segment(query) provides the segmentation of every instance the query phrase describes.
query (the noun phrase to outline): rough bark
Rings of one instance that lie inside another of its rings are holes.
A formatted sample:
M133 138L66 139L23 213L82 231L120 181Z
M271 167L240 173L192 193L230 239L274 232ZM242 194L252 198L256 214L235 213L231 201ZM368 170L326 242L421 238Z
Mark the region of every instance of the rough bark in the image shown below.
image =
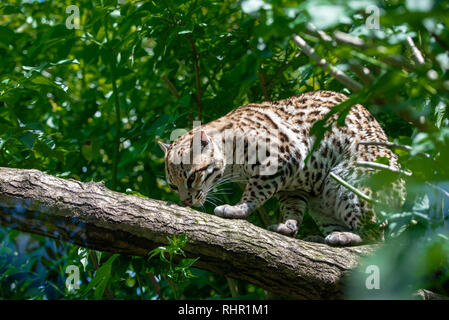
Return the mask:
M189 240L184 250L189 257L200 257L194 266L236 279L247 281L281 296L299 299L327 299L344 298L343 278L358 264L360 256L371 254L375 247L365 246L346 248L335 248L322 244L312 243L290 238L262 229L243 220L228 220L171 203L115 192L108 189L102 183L92 182L83 183L72 179L61 179L36 170L0 168L0 224L19 230L38 234L99 250L132 255L145 256L154 248L167 243L166 237L185 233Z

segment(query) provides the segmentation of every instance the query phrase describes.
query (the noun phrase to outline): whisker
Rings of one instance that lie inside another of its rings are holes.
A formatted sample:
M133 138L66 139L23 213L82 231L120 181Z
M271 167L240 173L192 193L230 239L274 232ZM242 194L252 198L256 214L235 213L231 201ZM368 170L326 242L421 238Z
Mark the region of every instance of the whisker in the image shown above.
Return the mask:
M213 194L208 194L206 198L206 199L210 198L214 200L220 200L218 197Z
M206 201L211 201L209 202L214 204L213 205L217 206L217 203L215 202L221 203L225 202L224 201L216 196L212 194L208 194L206 197Z
M220 203L222 203L224 202L219 199L206 199L208 200L204 200L207 201L212 204L216 206Z
M227 181L232 180L238 177L242 178L240 177L242 176L235 174L237 175L230 175L232 174L224 176L219 179L219 183L221 181Z
M210 203L212 205L216 207L218 204L210 200L211 199L206 199L205 201L206 203Z
M247 179L242 179L240 180L229 180L221 182L218 182L218 183L213 186L215 187L222 186L232 183L241 183L246 182L249 180Z
M209 192L226 191L231 191L234 189L232 188L228 188L230 187L223 188L220 186L216 187L218 186L213 186L209 188L208 191Z
M226 195L231 193L229 192L214 192L209 194L213 195Z
M212 188L214 189L209 190L214 192L217 191L231 191L234 189L232 188L223 188L225 189L219 188Z

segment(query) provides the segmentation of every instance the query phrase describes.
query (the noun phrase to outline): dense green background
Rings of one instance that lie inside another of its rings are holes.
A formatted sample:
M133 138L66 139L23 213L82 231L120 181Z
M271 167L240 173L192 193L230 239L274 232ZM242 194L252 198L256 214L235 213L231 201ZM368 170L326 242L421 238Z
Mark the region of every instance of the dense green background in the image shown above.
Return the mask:
M449 233L448 229L449 151L448 101L449 93L449 4L444 1L261 1L158 0L150 1L1 1L0 8L0 166L34 168L57 176L88 181L105 181L108 188L164 200L179 201L165 183L163 156L156 143L160 139L168 142L174 129L190 129L193 120L210 121L245 103L279 99L317 89L335 90L350 95L354 102L364 104L380 122L392 141L413 146L411 151L397 150L404 168L414 173L407 179L408 199L401 212L390 212L386 207L380 217L389 217L388 245L367 263L378 265L381 271L381 290L367 291L364 286L366 275L362 267L348 293L348 298L403 298L417 288L425 287L449 295ZM181 266L161 260L157 254L152 259L112 255L84 249L77 246L7 229L0 229L0 298L7 299L129 299L269 298L270 294L257 287L189 267L193 261L185 260ZM316 51L318 55L364 85L358 93L351 92L305 55L290 39L294 33L300 34ZM363 48L322 39L309 23L331 35L338 30L363 38L366 44ZM66 267L73 264L81 268L81 289L70 293L65 286ZM367 7L373 4L380 8L380 29L366 29ZM405 42L411 35L427 62L418 66ZM173 239L163 257L179 254L184 238ZM360 66L370 69L372 78L363 83L354 72ZM272 222L276 221L277 203L272 200L264 207ZM233 185L235 191L221 197L224 202L236 202L241 188ZM73 20L65 10L70 4L79 7L80 18ZM313 223L306 217L300 236L314 233ZM65 23L79 21L80 29L68 29ZM254 224L265 225L256 213L250 219ZM391 174L378 175L382 184L390 180ZM315 127L319 137L323 128Z

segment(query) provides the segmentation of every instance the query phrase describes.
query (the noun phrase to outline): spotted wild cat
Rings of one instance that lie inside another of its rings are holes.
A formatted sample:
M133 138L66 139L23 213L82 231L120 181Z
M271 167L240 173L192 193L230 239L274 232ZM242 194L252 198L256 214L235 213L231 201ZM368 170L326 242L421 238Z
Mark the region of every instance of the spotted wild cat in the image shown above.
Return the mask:
M344 94L328 91L315 91L278 101L244 105L216 120L196 128L180 137L170 145L159 143L165 152L166 176L169 185L177 191L182 202L189 206L200 206L205 202L208 192L223 179L245 180L247 184L239 203L217 206L214 211L219 217L244 219L274 195L279 199L282 222L268 228L273 231L295 237L307 206L313 219L325 237L325 242L331 245L352 245L367 241L375 241L383 238L382 228L378 226L373 206L329 177L331 171L369 196L374 194L364 181L377 170L354 166L356 161L374 161L380 157L388 158L390 167L399 169L396 155L385 146L359 144L360 141L387 142L387 137L374 117L361 105L354 105L346 117L345 126L339 127L334 123L331 130L327 131L318 148L304 164L305 159L316 138L308 134L314 123L324 117L332 107L347 99ZM382 192L389 195L390 202L400 205L404 197L403 185L399 182L394 188L387 186L382 190L376 190L375 196Z

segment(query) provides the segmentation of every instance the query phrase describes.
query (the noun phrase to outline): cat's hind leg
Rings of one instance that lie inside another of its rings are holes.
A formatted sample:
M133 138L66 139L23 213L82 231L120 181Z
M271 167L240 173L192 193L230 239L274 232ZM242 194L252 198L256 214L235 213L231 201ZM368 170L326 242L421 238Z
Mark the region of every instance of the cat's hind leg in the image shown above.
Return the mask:
M362 217L363 207L355 194L339 185L335 185L333 181L327 180L324 186L323 191L319 196L312 198L310 202L311 206L311 215L320 230L324 236L324 243L333 246L346 246L357 245L363 242L360 228L362 224Z
M322 222L317 222L317 225L320 230L325 236L322 241L317 241L311 240L317 242L322 242L332 246L346 246L357 245L363 242L362 237L354 230L352 230L346 226L342 225L338 223L334 223L326 224Z
M334 246L342 246L357 245L361 243L362 243L362 238L357 234L352 232L344 231L334 231L330 233L324 239L326 244Z

